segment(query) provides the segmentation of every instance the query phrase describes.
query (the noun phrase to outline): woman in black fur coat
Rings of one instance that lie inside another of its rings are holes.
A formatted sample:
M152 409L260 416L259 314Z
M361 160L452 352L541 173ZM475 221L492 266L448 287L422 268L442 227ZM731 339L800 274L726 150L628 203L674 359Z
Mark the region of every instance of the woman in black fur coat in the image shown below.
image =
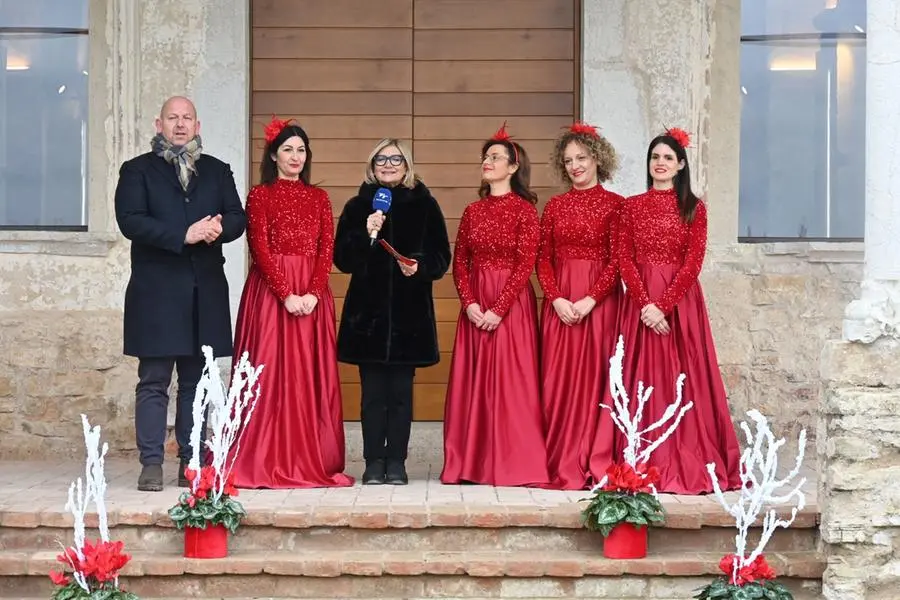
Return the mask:
M440 361L431 284L447 272L451 257L446 225L441 209L426 186L415 175L411 154L404 143L396 139L384 139L378 143L369 157L365 180L356 196L346 203L338 223L334 256L336 266L351 277L342 313L338 337L338 360L359 366L362 389L361 419L366 466L362 483L403 485L409 482L405 468L412 417L413 383L416 368L434 365ZM382 215L373 211L373 196L382 187L391 189L391 209ZM417 261L410 266L394 258L378 243L372 244L370 234L374 231L402 255Z

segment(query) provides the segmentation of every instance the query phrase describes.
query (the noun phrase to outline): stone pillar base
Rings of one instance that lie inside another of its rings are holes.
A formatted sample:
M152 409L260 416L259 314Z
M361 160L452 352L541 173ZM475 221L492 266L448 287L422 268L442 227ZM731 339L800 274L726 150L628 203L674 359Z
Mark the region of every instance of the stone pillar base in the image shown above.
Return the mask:
M867 279L862 282L860 299L852 301L845 310L845 318L843 324L843 336L845 340L871 343L883 336L900 339L900 280L877 280Z
M820 473L819 503L822 508L821 536L828 565L823 578L823 594L829 600L881 600L900 597L900 447L900 341L884 338L868 345L842 341L829 342L822 353L821 370L825 388L819 418L818 448Z

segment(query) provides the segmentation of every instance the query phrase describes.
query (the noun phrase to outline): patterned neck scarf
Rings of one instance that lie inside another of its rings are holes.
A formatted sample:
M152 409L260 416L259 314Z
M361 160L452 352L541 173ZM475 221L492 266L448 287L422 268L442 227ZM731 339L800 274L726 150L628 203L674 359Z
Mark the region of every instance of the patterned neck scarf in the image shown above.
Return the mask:
M196 136L186 144L182 146L173 145L161 133L154 136L151 142L152 151L158 156L162 158L175 167L182 188L186 191L192 174L197 175L195 163L202 153L202 142L200 136Z

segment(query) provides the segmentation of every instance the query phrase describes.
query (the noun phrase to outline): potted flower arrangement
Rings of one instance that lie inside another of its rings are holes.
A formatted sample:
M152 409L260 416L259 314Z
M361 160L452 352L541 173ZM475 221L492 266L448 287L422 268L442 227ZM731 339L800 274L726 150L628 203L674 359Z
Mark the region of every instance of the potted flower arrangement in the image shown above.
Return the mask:
M740 424L749 445L742 454L740 464L742 486L737 500L730 506L717 483L715 462L707 465L713 484L716 497L729 514L734 516L738 532L736 536L736 552L725 555L718 565L726 577L718 578L698 591L697 600L750 600L755 598L770 600L793 600L792 592L776 581L777 573L766 561L764 550L776 529L789 527L805 504L805 497L801 489L806 480L802 477L796 485L791 482L798 477L805 451L806 431L802 430L799 437L798 452L794 468L783 478L777 477L778 450L785 442L784 437L776 441L765 417L755 409L746 413L754 421L756 428L755 436L745 421ZM765 512L759 542L752 552L747 553L747 539L749 530L761 512ZM788 503L795 499L796 503L789 519L780 519L774 506ZM777 491L786 487L792 488L786 494Z
M655 466L648 469L646 473L635 469L626 462L609 467L603 487L595 487L582 514L584 522L588 529L600 532L604 537L604 556L611 558L640 558L647 555L647 525L664 521L664 510L658 499L653 493L653 484L658 480L659 474Z
M55 587L51 600L138 600L138 596L119 588L118 573L129 561L131 557L123 552L124 546L122 541L110 542L104 498L106 483L104 471L104 461L109 445L105 443L100 446L100 427L91 427L86 416L81 414L87 453L85 479L78 478L70 485L66 509L72 512L74 519L74 544L66 548L56 559L66 567L66 572L50 571L49 576ZM85 515L91 502L95 503L99 524L100 539L92 542L85 539Z
M624 340L620 335L614 356L610 359L610 381L613 406L601 405L610 410L614 424L624 434L626 441L622 463L611 465L603 478L591 491L591 496L583 500L588 503L582 512L583 523L588 529L600 532L604 537L603 554L608 558L644 558L647 553L648 525L664 521L664 510L657 496L654 485L659 479L658 469L646 466L653 451L669 438L693 403L683 403L682 395L684 374L680 375L676 384L676 398L660 420L642 429L641 424L645 405L653 391L652 386L645 389L643 382L639 382L636 412L632 416L629 398L623 382L622 364L624 353ZM665 431L648 446L643 447L644 434L661 429Z
M228 533L235 533L246 512L241 504L234 498L239 494L233 483L232 467L240 446L240 438L249 423L259 395L257 381L264 366L252 367L245 352L233 372L230 388L227 392L210 347L204 345L203 350L206 362L193 403L194 425L191 434L193 455L184 473L190 484L189 490L181 493L177 504L168 510L168 514L177 528L184 531L184 556L190 558L223 558L228 554ZM208 414L210 432L205 444L210 463L201 467L200 461L201 432L203 425L202 415Z

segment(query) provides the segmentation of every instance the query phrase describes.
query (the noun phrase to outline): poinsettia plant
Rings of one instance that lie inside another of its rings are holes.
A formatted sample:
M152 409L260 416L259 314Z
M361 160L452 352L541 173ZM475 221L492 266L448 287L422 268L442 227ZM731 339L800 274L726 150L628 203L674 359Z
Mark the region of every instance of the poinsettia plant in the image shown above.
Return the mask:
M737 555L729 554L722 558L719 565L720 570L725 574L727 578L720 578L704 588L694 597L698 600L752 600L756 599L777 600L792 600L793 596L789 590L781 584L775 581L776 574L774 570L767 562L764 555L760 554L752 561L742 566L738 567L741 561Z
M210 525L222 525L234 534L246 513L243 507L235 498L239 493L234 485L232 468L240 446L240 440L249 423L259 396L258 378L264 366L252 366L245 351L233 370L230 389L226 390L210 346L202 346L206 363L193 400L193 426L190 437L192 456L184 474L190 485L189 490L181 493L177 504L169 509L168 514L179 531L185 528L205 529ZM203 416L208 413L210 437L201 443L201 433L205 424ZM201 445L205 447L206 465L200 466Z
M707 465L716 497L722 506L734 517L737 529L736 552L723 557L718 566L727 577L717 579L699 590L696 600L794 600L791 592L783 585L775 581L776 571L766 562L764 550L776 529L789 527L805 504L805 497L802 490L806 478L794 481L799 475L805 451L806 435L805 429L800 432L797 455L794 467L783 477L778 477L778 449L785 444L784 438L776 440L765 417L755 409L747 412L757 429L753 433L745 421L740 424L747 441L747 448L743 451L740 462L741 488L735 501L730 504L719 487L715 462ZM749 530L761 513L763 514L761 535L756 548L748 553L747 542ZM797 504L791 508L791 516L786 519L779 518L777 508L786 504L795 499ZM778 493L784 487L789 488L787 493Z
M57 600L138 600L138 596L118 588L118 573L127 564L131 557L123 552L124 545L122 541L114 542L98 540L94 543L85 540L81 548L72 547L66 548L62 554L58 555L57 560L65 565L73 571L73 575L69 576L63 572L50 571L49 577L57 587L50 599Z
M232 534L236 531L246 512L241 503L233 499L239 494L233 483L233 475L229 474L222 483L221 478L212 466L203 466L198 473L189 467L185 471L186 478L192 482L196 481L196 486L192 485L192 490L183 492L180 496L178 504L171 508L168 513L178 530L190 527L205 529L207 525L224 525ZM222 493L216 494L217 487L221 487Z
M614 527L622 523L630 523L638 527L660 522L664 520L664 510L652 487L660 479L657 467L651 467L644 472L626 463L609 466L603 485L595 487L591 497L581 500L587 502L587 506L582 512L582 519L588 529L600 532L604 537L608 536Z
M657 496L655 485L661 478L657 467L646 467L652 453L672 435L684 416L693 406L692 402L684 402L682 393L685 375L681 373L676 382L676 397L658 420L644 427L642 423L645 407L653 391L653 386L645 386L642 380L637 383L637 406L633 409L623 378L624 338L620 334L614 355L610 360L610 388L613 405L601 404L602 408L610 410L612 421L625 440L622 456L624 462L609 466L606 474L591 490L592 496L584 500L588 502L587 507L581 512L584 525L592 530L599 530L605 538L619 523L630 523L638 527L664 521L664 510ZM655 439L644 447L646 436L652 432L659 432Z
M104 497L107 485L104 472L105 456L108 451L108 443L100 444L100 427L91 427L86 416L81 414L87 454L84 480L80 477L70 485L66 507L73 515L74 525L74 543L57 556L57 560L65 566L64 571L50 571L49 576L55 587L51 600L138 600L138 596L120 588L118 579L120 570L128 563L131 557L125 553L123 541L110 541L107 515ZM85 539L85 516L91 503L95 504L100 538L93 542Z

